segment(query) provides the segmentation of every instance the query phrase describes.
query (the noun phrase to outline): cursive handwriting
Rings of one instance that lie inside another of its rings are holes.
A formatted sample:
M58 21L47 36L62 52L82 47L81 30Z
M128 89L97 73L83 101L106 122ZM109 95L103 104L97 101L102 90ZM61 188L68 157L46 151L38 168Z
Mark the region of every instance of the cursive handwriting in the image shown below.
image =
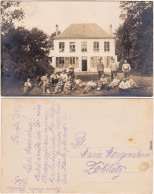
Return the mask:
M86 133L84 132L77 132L79 133L75 134L74 138L74 142L71 144L73 148L78 148L76 147L82 146L86 139Z
M108 154L106 154L106 158L112 158L110 159L115 158L119 160L117 161L120 161L125 158L146 158L150 157L150 153L143 153L142 150L137 151L139 152L134 153L120 152L115 151L115 148L113 147L105 152Z
M88 174L101 173L110 173L115 174L112 178L112 180L114 180L119 177L123 170L127 168L119 163L111 164L108 163L106 164L102 161L97 162L93 161L88 161L86 164L86 165L88 168L89 169L85 170Z

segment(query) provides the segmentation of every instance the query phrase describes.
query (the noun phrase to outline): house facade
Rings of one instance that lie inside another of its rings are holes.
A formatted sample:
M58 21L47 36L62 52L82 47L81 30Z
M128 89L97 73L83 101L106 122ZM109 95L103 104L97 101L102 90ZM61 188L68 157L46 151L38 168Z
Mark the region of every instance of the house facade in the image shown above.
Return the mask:
M52 66L58 71L60 71L65 68L69 68L70 66L74 66L75 73L76 72L97 72L97 64L98 64L100 60L100 58L103 63L105 68L105 71L110 71L110 63L113 57L117 62L117 57L115 54L115 38L112 34L112 26L110 26L110 34L107 33L96 24L71 24L66 30L59 35L54 36L54 49L51 51L50 55L52 58ZM56 31L58 35L58 26L56 26Z

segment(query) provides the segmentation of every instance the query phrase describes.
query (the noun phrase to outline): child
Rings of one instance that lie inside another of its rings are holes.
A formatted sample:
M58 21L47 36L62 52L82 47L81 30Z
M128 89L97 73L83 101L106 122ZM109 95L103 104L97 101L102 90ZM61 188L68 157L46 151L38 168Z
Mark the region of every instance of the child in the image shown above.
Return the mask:
M105 88L106 93L107 91L107 79L105 75L103 74L99 81L98 80L98 85L97 90L100 91L104 86Z
M63 90L64 82L63 83L62 79L59 79L58 83L56 85L54 94L59 93Z
M128 81L127 81L125 77L124 77L119 86L119 90L122 91L127 92L125 91L129 91L130 85Z
M88 93L90 91L96 87L96 83L92 80L88 82L85 87L83 91L84 94Z
M119 78L118 77L117 75L110 84L109 87L113 88L114 87L118 86L120 82Z
M25 94L29 93L32 86L31 81L30 83L30 79L27 79L27 82L24 83L24 92Z

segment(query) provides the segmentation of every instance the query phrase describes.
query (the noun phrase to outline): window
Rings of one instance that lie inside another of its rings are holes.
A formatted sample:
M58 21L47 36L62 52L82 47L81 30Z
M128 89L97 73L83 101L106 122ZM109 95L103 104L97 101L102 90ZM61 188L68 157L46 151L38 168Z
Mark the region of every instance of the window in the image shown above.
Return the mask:
M54 42L52 40L51 45L51 50L54 50Z
M79 66L79 62L78 57L56 57L56 68L69 68L69 65L74 65L77 69Z
M110 51L110 42L104 42L104 51Z
M94 42L94 51L99 51L99 42Z
M91 66L92 68L96 68L98 64L100 61L101 58L101 63L103 63L103 57L95 56L93 57L91 57Z
M75 57L70 57L70 65L75 65Z
M72 65L74 65L77 69L79 66L79 62L78 57L70 57L70 61L69 61L71 66Z
M70 42L70 52L75 52L75 42Z
M65 67L64 58L65 57L56 57L56 66L57 68L61 68Z
M59 42L59 52L64 52L65 47L65 43L63 42Z
M81 52L87 52L87 43L88 42L85 41L81 42Z

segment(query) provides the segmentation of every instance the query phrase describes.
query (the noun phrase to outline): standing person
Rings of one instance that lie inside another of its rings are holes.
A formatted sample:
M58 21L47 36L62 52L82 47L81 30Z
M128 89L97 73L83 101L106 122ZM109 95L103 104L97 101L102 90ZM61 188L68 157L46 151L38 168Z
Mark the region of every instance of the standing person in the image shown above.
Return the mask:
M118 65L115 61L115 59L113 59L111 63L110 70L111 68L111 79L113 80L117 75Z
M97 68L99 79L101 78L104 73L104 65L102 61L101 63L101 57L99 60L99 63L97 64Z
M124 59L124 64L122 66L122 71L124 72L124 76L125 78L129 76L129 72L131 69L129 62L128 64L126 59L125 61Z

